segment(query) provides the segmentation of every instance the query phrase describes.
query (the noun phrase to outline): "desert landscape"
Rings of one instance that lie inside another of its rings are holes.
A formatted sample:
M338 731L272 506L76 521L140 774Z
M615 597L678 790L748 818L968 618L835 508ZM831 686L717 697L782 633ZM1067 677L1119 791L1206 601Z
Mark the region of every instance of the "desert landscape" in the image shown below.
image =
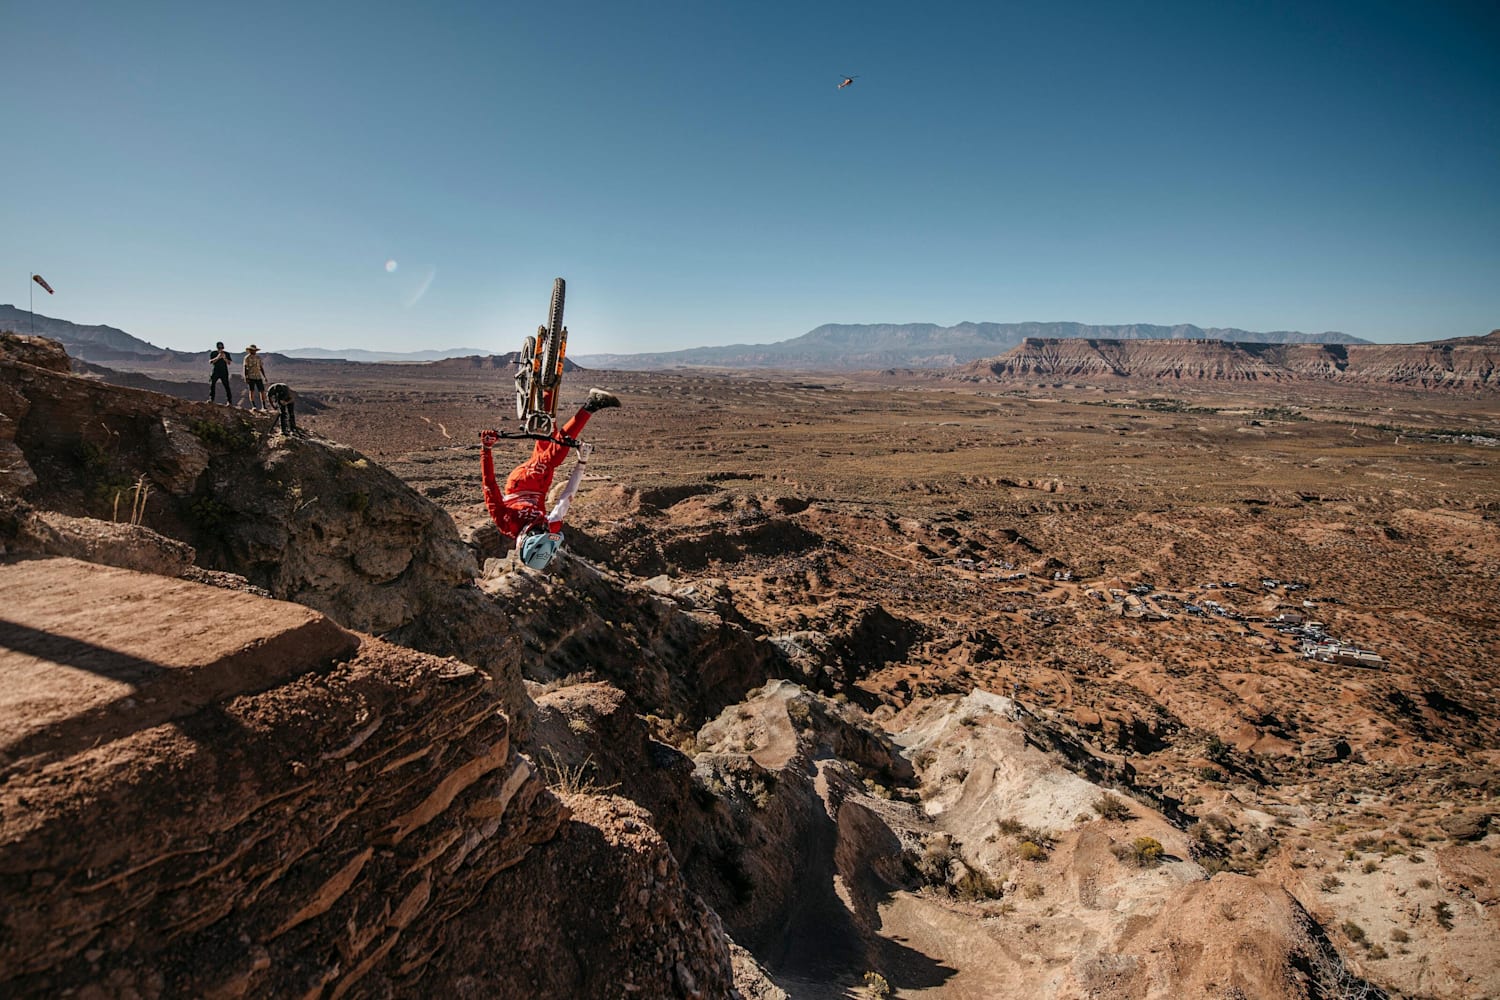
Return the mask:
M6 190L0 232L0 998L108 1000L1489 1000L1500 990L1500 9L1494 2L1277 4L533 4L188 5L169 11L86 2L7 8Z
M588 425L595 451L566 528L567 557L542 574L520 566L484 511L477 432L514 423L514 398L504 358L387 366L283 358L267 363L301 393L306 441L273 434L272 418L203 402L200 368L160 357L101 371L38 341L10 338L0 377L5 394L7 592L41 594L4 614L9 703L0 791L4 980L18 995L340 995L849 997L1488 997L1500 992L1496 957L1500 765L1494 666L1500 653L1500 399L1490 378L1497 334L1419 353L1477 356L1467 377L1343 379L1347 367L1271 378L1222 363L1223 344L1029 344L973 367L867 372L573 371L562 410L599 384L623 399ZM65 663L46 634L133 656L110 691L53 690L37 658ZM212 653L182 616L222 601L236 641L282 654ZM204 767L218 756L213 809L192 808L164 775ZM322 819L317 837L267 813L285 795ZM420 739L422 767L389 789L373 779ZM70 823L122 831L113 845L57 838ZM131 601L129 615L60 615L60 606ZM167 698L155 673L165 669L195 681ZM527 442L501 442L496 464L525 457ZM164 702L140 719L119 699ZM1072 348L1114 363L1063 362Z

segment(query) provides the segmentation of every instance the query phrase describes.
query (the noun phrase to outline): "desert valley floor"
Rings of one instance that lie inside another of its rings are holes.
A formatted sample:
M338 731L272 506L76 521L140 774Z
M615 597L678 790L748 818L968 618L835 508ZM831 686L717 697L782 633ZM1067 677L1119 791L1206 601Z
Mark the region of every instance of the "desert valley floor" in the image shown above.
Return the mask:
M1131 769L1131 786L1193 822L1212 864L1269 875L1355 941L1338 941L1376 978L1423 994L1438 979L1434 906L1493 927L1493 888L1445 904L1435 862L1456 826L1485 815L1500 772L1496 663L1500 661L1500 406L1495 396L1214 383L952 385L936 377L579 372L570 378L570 400L594 382L618 391L626 405L598 415L586 436L598 446L572 518L575 550L619 572L724 590L733 609L772 635L839 635L847 696L889 721L920 698L980 690L1010 696ZM448 509L461 524L480 523L477 429L511 424L503 374L429 378L409 366L396 379L351 377L308 389L329 406L306 424L369 454ZM1259 814L1262 824L1203 825L1220 805ZM1335 663L1304 657L1314 643Z
M478 431L515 425L507 371L490 365L375 366L303 361L273 374L294 383L309 444L273 437L268 417L225 432L207 427L201 402L172 401L175 417L228 463L231 441L251 442L258 496L223 502L325 518L303 541L360 561L382 525L446 520L418 499L382 522L379 465L448 512L482 575L443 608L476 607L516 640L533 718L518 743L574 812L636 844L644 815L670 846L685 883L734 937L737 987L751 1000L888 995L948 1000L1006 997L1480 997L1500 995L1500 823L1492 822L1500 786L1500 396L1493 392L1193 379L965 380L940 373L572 372L560 413L599 384L624 402L595 416L583 437L596 447L566 529L572 557L544 575L516 567L481 503ZM380 982L456 970L471 995L521 996L463 977L490 960L479 943L431 948ZM181 490L162 526L195 524L202 566L285 580L272 558L219 566L204 527L225 510ZM445 656L444 628L485 649L480 627L453 617L391 630L391 640ZM49 491L62 513L110 518L84 487ZM326 496L269 497L318 468ZM498 445L500 474L527 455L528 441ZM44 427L17 437L45 472ZM698 996L686 966L675 965L677 996ZM563 864L559 847L511 873Z

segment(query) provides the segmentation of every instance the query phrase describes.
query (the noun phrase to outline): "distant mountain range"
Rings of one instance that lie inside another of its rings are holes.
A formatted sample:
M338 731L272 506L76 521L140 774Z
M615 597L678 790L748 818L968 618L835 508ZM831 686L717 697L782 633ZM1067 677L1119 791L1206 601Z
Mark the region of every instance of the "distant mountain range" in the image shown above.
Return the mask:
M708 347L654 354L592 355L567 359L567 366L644 370L678 367L817 369L822 370L960 369L947 375L968 380L1117 377L1256 380L1315 379L1480 388L1500 387L1496 335L1410 345L1377 345L1342 333L1258 332L1235 329L1145 325L1097 326L1072 323L962 323L948 328L930 324L880 325L825 324L797 338L773 344ZM34 331L62 342L72 357L116 368L196 373L206 365L207 351L181 352L163 349L110 326L84 326L38 314ZM461 370L510 368L514 354L489 354L475 347L403 353L305 348L265 355L275 371L293 373L301 366L372 362L435 365ZM29 312L0 304L0 328L27 334L33 327ZM229 345L238 360L243 344Z
M947 368L1001 355L1030 338L1134 340L1216 340L1255 343L1314 343L1361 344L1369 341L1336 332L1312 334L1291 331L1259 332L1228 328L1202 328L1188 324L1169 326L1142 324L1100 326L1066 322L964 323L949 327L927 324L826 324L796 338L771 344L704 347L662 353L585 355L576 358L584 367L644 370L690 366L732 368L786 368L863 370L893 368Z
M140 354L162 354L166 351L116 328L102 325L85 326L19 309L12 305L0 304L0 331L7 330L19 334L44 336L61 342L66 347L99 347L112 351Z
M48 337L62 343L70 356L82 362L119 369L183 374L185 369L205 372L212 342L206 343L201 351L185 352L162 348L110 326L85 326L39 314L34 317L28 312L9 305L0 305L0 331L9 331ZM518 352L495 355L478 348L457 348L408 352L390 352L312 348L299 348L278 352L261 351L261 355L274 372L296 371L306 366L322 366L341 362L445 366L454 370L509 369L516 363ZM238 370L245 343L229 343L228 348ZM564 359L564 371L579 370L572 359Z
M0 329L23 334L35 333L61 342L72 356L97 363L129 359L133 356L181 361L205 358L217 337L206 341L201 351L185 352L162 348L110 326L83 326L69 321L28 312L11 305L0 304ZM477 348L456 348L407 352L386 352L355 349L296 348L275 353L278 357L309 360L345 360L366 363L420 363L458 357L485 355L487 351ZM243 353L244 343L229 343L228 350L237 356Z
M338 359L366 363L418 363L462 357L483 356L488 353L485 349L460 347L438 350L429 350L410 352L390 352L353 349L297 348L278 352L287 357L303 359Z

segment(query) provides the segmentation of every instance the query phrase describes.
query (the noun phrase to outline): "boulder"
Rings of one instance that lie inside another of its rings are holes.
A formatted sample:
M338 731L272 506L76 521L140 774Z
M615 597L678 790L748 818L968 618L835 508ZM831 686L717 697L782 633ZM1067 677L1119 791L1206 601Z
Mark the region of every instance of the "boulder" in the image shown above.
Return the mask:
M1341 739L1331 738L1318 738L1302 742L1300 749L1301 756L1307 759L1322 763L1335 763L1346 759L1350 756L1351 748L1347 742Z
M472 587L479 570L474 551L459 536L449 515L388 471L348 447L313 439L276 436L266 416L71 375L60 348L22 344L13 339L0 344L0 484L37 506L76 518L111 519L116 495L128 505L136 482L151 488L142 526L192 547L179 549L141 533L55 522L29 551L62 553L160 572L179 572L186 552L201 570L245 579L250 587L321 610L345 627L378 634L402 632L402 640L418 648L462 658L492 673L517 732L524 732L528 713L509 618Z
M1464 841L1481 839L1486 835L1493 815L1482 811L1467 811L1444 817L1438 824L1443 832L1455 840Z
M56 372L67 373L71 371L71 362L63 346L58 342L45 337L25 336L9 332L0 332L0 357L24 364Z
M141 525L73 517L49 511L39 511L11 496L0 495L0 549L9 554L65 556L83 561L167 576L180 576L193 562L195 553L191 546L159 534Z
M152 428L153 462L151 470L152 478L170 493L184 495L195 491L200 475L207 469L211 457L208 450L181 420L164 415L158 424Z
M179 576L194 562L195 550L185 543L169 538L141 525L72 517L52 512L41 512L36 515L35 524L40 543L39 551L51 555L68 556L85 561L166 576Z

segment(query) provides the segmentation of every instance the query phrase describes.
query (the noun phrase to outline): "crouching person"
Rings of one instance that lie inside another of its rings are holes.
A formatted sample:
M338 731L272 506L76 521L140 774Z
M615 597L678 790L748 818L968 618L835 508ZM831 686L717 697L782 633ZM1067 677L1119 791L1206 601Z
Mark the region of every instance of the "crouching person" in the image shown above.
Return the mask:
M295 393L284 383L278 382L272 384L266 391L266 396L278 409L281 434L289 436L300 435L295 418Z

